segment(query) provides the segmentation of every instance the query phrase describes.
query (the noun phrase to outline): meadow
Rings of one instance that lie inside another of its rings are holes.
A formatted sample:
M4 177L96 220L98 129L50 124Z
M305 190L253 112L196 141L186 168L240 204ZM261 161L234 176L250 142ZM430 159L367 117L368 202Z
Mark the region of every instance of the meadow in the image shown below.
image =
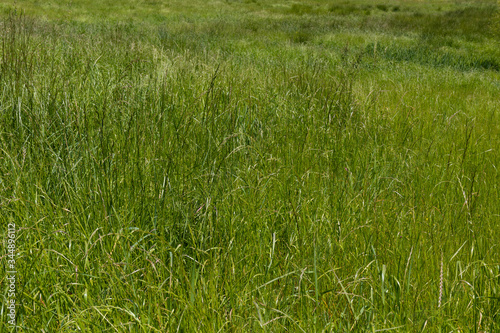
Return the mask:
M16 329L8 324L6 273L2 275L1 332L498 332L500 328L500 12L497 2L392 0L388 1L188 0L61 1L5 0L0 5L0 231L2 248L7 250L8 224L16 224ZM4 273L8 271L6 250L0 254Z

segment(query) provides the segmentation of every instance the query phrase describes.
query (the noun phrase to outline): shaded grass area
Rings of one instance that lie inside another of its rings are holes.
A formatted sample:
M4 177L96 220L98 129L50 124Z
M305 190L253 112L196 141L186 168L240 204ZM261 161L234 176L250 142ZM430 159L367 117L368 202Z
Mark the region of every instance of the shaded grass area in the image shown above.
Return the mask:
M13 222L18 225L18 330L73 331L359 331L389 329L396 331L447 330L498 330L500 265L497 258L499 177L498 55L491 45L492 36L470 39L466 28L456 37L437 31L434 39L421 39L418 28L392 37L390 25L377 30L351 12L333 22L312 19L317 4L274 9L282 18L247 16L241 22L235 17L172 16L171 23L48 22L34 18L14 16L2 19L0 77L0 198L2 226ZM432 44L443 37L451 41L444 50ZM380 15L402 13L385 7L375 7Z

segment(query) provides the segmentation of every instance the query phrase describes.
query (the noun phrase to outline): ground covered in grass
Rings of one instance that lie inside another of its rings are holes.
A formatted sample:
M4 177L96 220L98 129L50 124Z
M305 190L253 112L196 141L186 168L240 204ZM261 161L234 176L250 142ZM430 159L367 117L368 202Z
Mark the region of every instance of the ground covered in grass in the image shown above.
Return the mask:
M395 1L390 2L272 1L18 1L0 3L0 219L3 248L7 249L8 224L16 224L16 319L18 332L348 332L382 331L407 332L492 332L500 330L500 152L500 14L493 2ZM6 302L2 302L0 332L9 332ZM8 280L2 275L2 298L8 299ZM5 273L9 257L1 253Z

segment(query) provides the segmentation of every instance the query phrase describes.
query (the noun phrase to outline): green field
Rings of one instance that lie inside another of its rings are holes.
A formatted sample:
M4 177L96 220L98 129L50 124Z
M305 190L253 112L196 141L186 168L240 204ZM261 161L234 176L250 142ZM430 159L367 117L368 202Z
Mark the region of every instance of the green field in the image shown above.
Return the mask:
M500 332L500 5L495 2L416 0L369 1L285 0L125 0L121 1L5 0L0 5L0 211L2 306L0 312L0 332ZM15 328L9 323L8 299L16 299ZM8 281L13 266L17 272L15 286Z

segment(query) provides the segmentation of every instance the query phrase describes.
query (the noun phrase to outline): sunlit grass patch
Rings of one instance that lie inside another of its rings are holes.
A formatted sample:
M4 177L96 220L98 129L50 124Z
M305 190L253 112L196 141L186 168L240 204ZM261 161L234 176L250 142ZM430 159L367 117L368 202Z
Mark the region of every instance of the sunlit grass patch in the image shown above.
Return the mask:
M0 18L0 225L14 222L19 226L18 243L19 300L17 322L20 330L71 331L298 331L421 331L498 330L498 261L496 255L499 207L499 58L493 27L484 32L474 25L493 21L497 14L480 3L436 3L299 2L258 1L126 1L122 4L89 1L38 3L23 0L9 6L17 11Z

